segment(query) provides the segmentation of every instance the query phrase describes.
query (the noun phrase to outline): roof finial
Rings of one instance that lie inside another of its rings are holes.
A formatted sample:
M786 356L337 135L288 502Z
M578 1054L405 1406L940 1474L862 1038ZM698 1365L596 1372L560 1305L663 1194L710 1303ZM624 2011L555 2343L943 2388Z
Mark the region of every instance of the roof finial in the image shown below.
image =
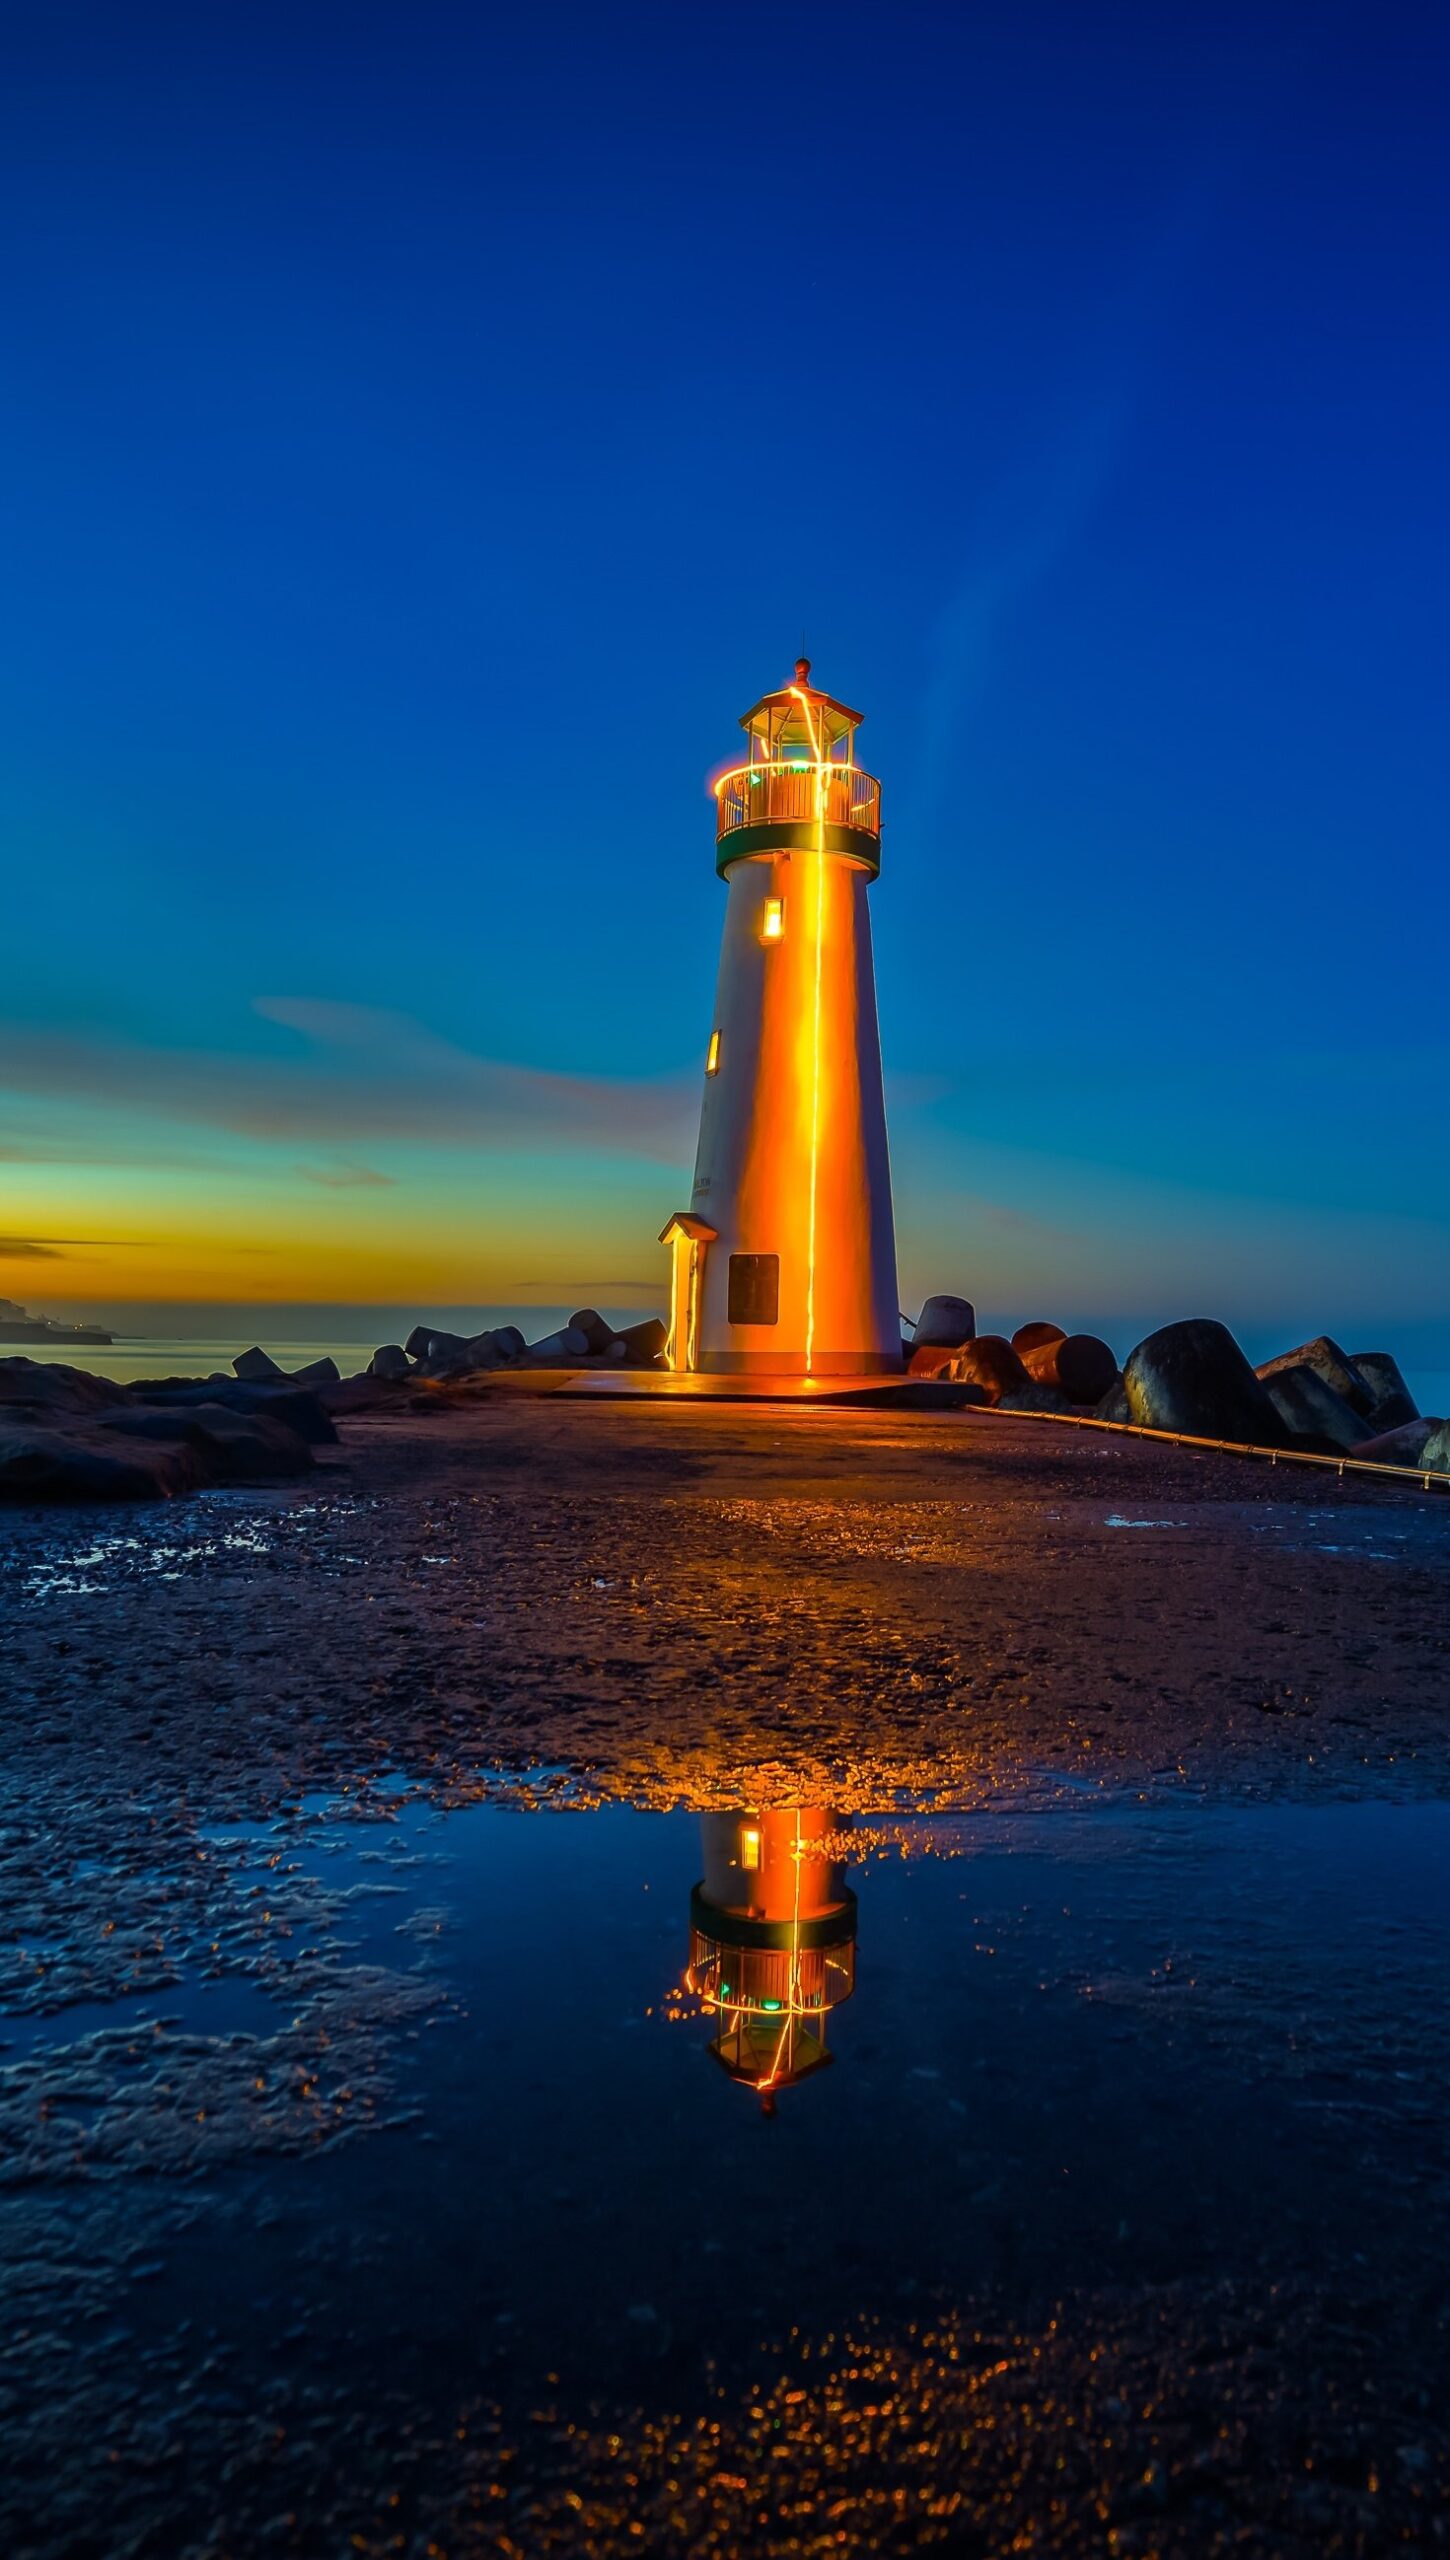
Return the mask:
M803 654L797 657L795 664L795 673L799 684L803 687L808 687L811 670L811 661Z

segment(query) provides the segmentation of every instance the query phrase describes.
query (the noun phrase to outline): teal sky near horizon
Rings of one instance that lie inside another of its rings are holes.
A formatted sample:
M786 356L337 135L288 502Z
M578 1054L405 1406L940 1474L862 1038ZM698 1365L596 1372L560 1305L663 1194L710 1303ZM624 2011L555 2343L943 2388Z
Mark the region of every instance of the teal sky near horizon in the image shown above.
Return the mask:
M0 421L0 515L11 609L0 637L0 775L7 851L0 940L0 1292L46 1310L152 1326L210 1309L648 1301L664 1288L659 1228L686 1196L723 905L704 778L731 753L736 718L807 642L819 681L866 711L860 754L884 782L883 871L872 897L905 1307L949 1287L989 1307L1106 1324L1212 1311L1240 1327L1380 1335L1450 1358L1445 727L1448 178L1438 126L1450 32L1417 7L839 9L822 67L801 28L764 9L554 13L546 49L526 24L446 9L207 12L142 4L123 13L80 4L11 21L0 123L0 252L12 392Z

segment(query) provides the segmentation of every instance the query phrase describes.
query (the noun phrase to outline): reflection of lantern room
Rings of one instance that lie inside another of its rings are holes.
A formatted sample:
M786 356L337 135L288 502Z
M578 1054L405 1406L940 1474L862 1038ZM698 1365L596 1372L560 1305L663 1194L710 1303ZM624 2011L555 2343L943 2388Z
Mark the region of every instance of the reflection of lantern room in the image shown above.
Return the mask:
M706 1816L702 1822L705 1875L693 1891L690 1985L717 2022L710 2049L731 2077L757 2090L768 2104L776 2090L804 2078L831 2060L826 2043L827 2014L854 1991L857 1898L844 1882L844 1865L830 1853L841 1824L826 1808L789 1808Z

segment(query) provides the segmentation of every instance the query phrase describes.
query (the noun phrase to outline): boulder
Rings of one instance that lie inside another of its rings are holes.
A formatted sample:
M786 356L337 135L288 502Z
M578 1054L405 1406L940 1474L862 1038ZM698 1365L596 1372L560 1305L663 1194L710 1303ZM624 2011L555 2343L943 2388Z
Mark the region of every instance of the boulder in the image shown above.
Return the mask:
M232 1365L235 1376L244 1383L258 1383L269 1380L281 1381L285 1374L271 1356L258 1346L253 1346L234 1358Z
M338 1433L316 1395L283 1379L276 1386L252 1385L233 1379L215 1378L149 1382L145 1390L146 1401L179 1409L212 1403L241 1414L263 1414L282 1422L310 1447L336 1442Z
M335 1361L329 1356L325 1356L290 1374L290 1384L302 1386L312 1386L336 1384L340 1382L341 1373Z
M1123 1379L1120 1374L1094 1408L1095 1417L1102 1421L1122 1425L1128 1424L1133 1420Z
M624 1344L626 1362L633 1367L655 1368L664 1355L668 1337L667 1326L661 1318L653 1317L621 1329L616 1339Z
M19 1355L0 1359L0 1406L14 1406L24 1410L81 1413L97 1412L129 1401L129 1390L115 1382L60 1363L40 1362Z
M615 1337L614 1328L593 1309L585 1308L574 1313L569 1320L569 1328L583 1335L589 1352L601 1355L607 1354Z
M1086 1334L1058 1335L1024 1348L1015 1337L1012 1347L1017 1350L1030 1377L1040 1385L1055 1389L1072 1404L1096 1406L1118 1378L1117 1360L1108 1345L1099 1338Z
M1311 1442L1323 1451L1348 1454L1357 1448L1364 1435L1364 1419L1326 1380L1320 1370L1306 1362L1273 1369L1263 1383L1283 1423L1296 1438Z
M369 1364L368 1375L386 1380L408 1376L411 1365L406 1351L400 1346L391 1344L380 1347L375 1351Z
M1424 1452L1440 1425L1432 1419L1418 1417L1359 1442L1353 1454L1358 1458L1385 1465L1417 1467L1424 1463Z
M1416 1463L1427 1469L1438 1472L1450 1472L1450 1421L1432 1420L1430 1432Z
M940 1294L928 1298L923 1305L912 1340L912 1350L942 1348L954 1351L973 1340L976 1334L975 1310L972 1304L962 1297Z
M1130 1421L1142 1427L1262 1446L1283 1447L1289 1438L1281 1417L1232 1334L1215 1319L1189 1319L1160 1328L1136 1347L1124 1365L1123 1380Z
M198 1467L191 1452L183 1448L139 1445L121 1452L97 1447L92 1440L28 1425L14 1430L0 1429L0 1502L27 1503L56 1501L81 1504L119 1500L144 1500L190 1493L198 1482Z
M1364 1352L1349 1355L1353 1368L1365 1382L1373 1399L1371 1423L1377 1434L1418 1419L1418 1409L1395 1360L1385 1352Z
M192 1452L199 1481L212 1484L253 1482L302 1474L314 1465L311 1450L296 1432L274 1418L258 1413L246 1415L216 1403L175 1406L133 1407L103 1416L97 1428L135 1438L183 1447Z
M1256 1374L1265 1383L1275 1374L1305 1365L1314 1369L1330 1388L1364 1418L1372 1413L1375 1400L1373 1392L1345 1353L1328 1336L1321 1336L1258 1367Z
M129 1396L144 1401L186 1393L198 1394L207 1389L230 1392L236 1389L239 1383L230 1372L212 1372L203 1376L196 1373L173 1373L166 1376L134 1380L129 1383Z
M990 1335L975 1338L960 1347L950 1362L949 1376L954 1381L976 1384L982 1388L989 1403L998 1405L1005 1397L1021 1395L1030 1384L1025 1366L1004 1337Z
M1060 1341L1066 1338L1065 1329L1053 1323L1042 1321L1032 1321L1017 1328L1011 1338L1011 1346L1024 1360L1027 1353L1044 1345Z

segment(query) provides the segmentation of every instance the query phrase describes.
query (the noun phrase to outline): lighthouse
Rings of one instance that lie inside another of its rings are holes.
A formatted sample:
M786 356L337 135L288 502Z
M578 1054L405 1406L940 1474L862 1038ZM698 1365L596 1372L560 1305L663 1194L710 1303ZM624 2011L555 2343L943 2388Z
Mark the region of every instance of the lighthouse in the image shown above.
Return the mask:
M715 781L717 865L728 896L714 1012L706 1045L699 1141L690 1207L671 1218L661 1238L672 1247L670 1363L675 1370L778 1379L824 1378L900 1371L902 1352L883 1088L867 897L880 865L880 784L854 761L860 715L812 685L810 661L799 659L793 683L763 697L742 717L746 755Z

